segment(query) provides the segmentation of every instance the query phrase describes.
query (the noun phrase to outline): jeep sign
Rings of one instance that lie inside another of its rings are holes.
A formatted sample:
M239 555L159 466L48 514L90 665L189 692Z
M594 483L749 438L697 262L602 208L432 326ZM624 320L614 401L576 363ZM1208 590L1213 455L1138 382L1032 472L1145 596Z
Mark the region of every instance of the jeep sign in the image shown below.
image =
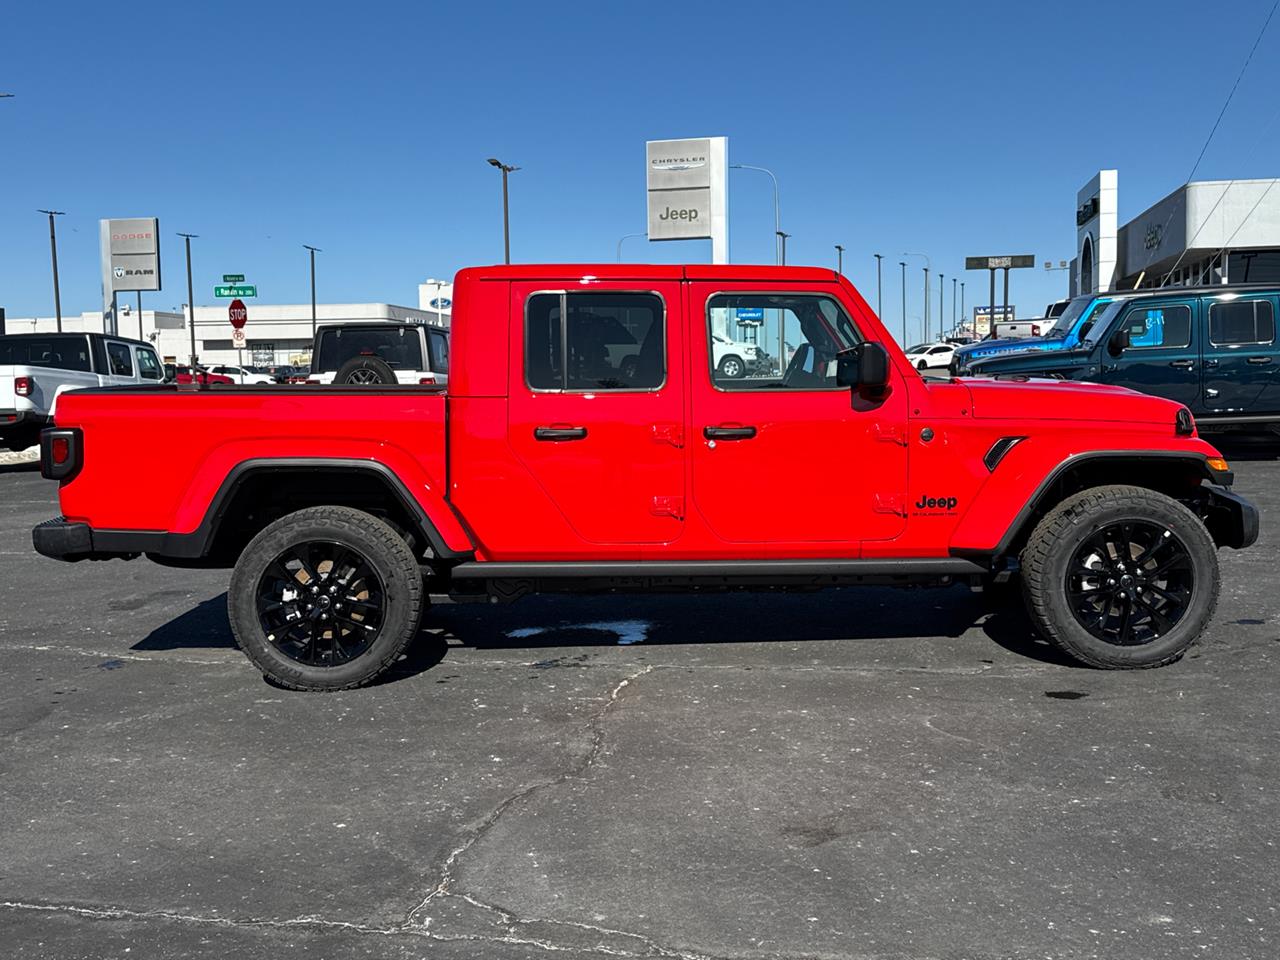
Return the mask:
M655 241L690 239L712 239L712 262L727 263L727 138L718 137L684 140L649 141L646 145L646 172L648 223L648 239Z

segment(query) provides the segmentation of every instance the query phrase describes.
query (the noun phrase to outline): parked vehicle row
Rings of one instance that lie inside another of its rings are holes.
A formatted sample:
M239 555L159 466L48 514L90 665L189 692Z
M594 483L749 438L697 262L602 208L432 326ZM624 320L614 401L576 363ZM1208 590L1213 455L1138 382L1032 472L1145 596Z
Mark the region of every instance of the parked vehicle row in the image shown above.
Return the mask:
M1280 288L1263 285L1152 289L1079 297L1072 301L1046 336L1030 341L989 341L958 349L950 370L958 376L1040 377L1086 381L1127 387L1186 405L1203 430L1280 428L1280 346L1276 340L1276 316L1280 308Z
M80 391L67 395L42 440L41 471L58 482L62 515L33 530L38 552L65 560L149 557L162 563L232 568L227 610L237 643L264 674L286 687L329 691L366 683L390 667L414 636L430 598L510 600L539 591L801 589L870 583L995 585L1016 578L1041 634L1081 662L1108 668L1156 667L1179 658L1212 619L1219 590L1218 547L1249 547L1258 535L1258 511L1230 490L1231 470L1181 403L1098 384L922 378L847 279L826 268L722 266L515 265L463 270L455 279L451 382L370 390L355 383L286 391L253 388ZM766 377L726 377L711 336L726 311L776 312L796 334L785 369ZM424 373L407 330L367 344L383 364ZM742 510L743 489L769 510ZM183 457L171 456L173 437L183 439ZM1165 306L1165 337L1176 321Z

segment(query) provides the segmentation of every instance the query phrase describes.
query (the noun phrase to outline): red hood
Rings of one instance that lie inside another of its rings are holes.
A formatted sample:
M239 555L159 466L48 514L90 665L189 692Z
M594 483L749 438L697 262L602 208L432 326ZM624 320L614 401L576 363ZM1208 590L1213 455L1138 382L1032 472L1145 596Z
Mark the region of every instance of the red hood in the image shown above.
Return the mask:
M980 419L1022 418L1078 421L1083 424L1091 422L1119 422L1172 424L1181 404L1166 399L1149 396L1123 387L1047 379L1032 379L1024 381L963 378L959 381L970 391L973 417Z

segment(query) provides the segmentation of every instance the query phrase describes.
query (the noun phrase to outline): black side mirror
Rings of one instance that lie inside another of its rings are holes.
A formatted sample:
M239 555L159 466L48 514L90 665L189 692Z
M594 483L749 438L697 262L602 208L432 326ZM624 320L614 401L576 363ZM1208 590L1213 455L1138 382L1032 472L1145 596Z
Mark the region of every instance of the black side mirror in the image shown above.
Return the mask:
M887 352L880 343L867 341L837 355L836 383L840 386L849 387L866 399L877 399L883 396L889 382L890 366Z
M1118 357L1131 346L1131 339L1129 327L1122 327L1114 332L1108 341L1108 351L1112 357Z

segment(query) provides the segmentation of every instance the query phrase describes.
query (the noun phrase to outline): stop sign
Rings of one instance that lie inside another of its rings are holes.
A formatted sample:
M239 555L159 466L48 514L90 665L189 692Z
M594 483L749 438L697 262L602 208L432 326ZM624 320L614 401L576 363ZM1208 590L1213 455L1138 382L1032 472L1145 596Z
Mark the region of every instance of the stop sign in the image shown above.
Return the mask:
M232 326L237 329L243 328L247 321L247 309L244 303L239 299L234 299L229 306L229 319Z

